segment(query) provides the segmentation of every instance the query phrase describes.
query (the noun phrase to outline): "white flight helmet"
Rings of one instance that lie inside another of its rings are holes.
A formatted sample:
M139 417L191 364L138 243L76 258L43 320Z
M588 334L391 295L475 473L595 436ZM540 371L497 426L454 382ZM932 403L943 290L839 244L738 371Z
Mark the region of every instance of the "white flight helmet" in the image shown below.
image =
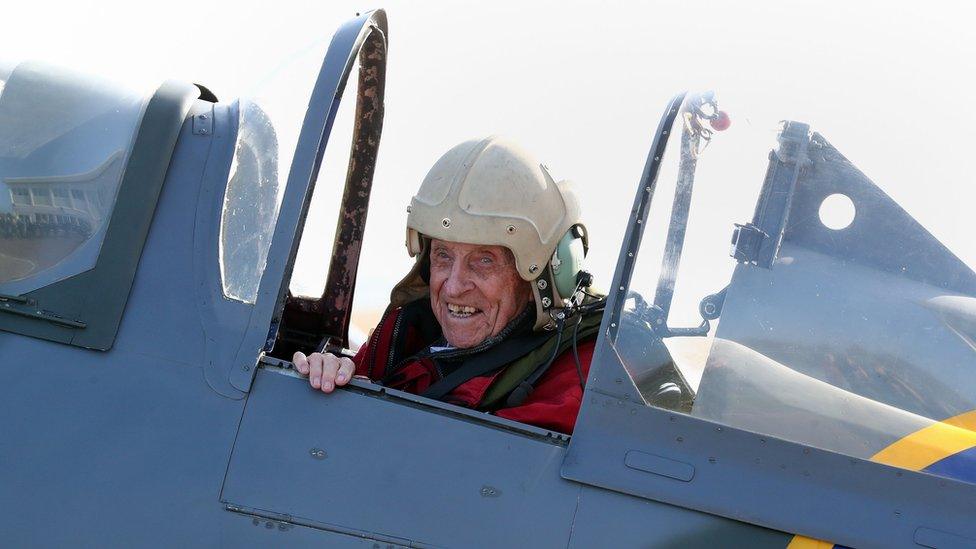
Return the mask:
M452 148L434 164L408 208L406 243L410 256L418 258L414 268L393 290L391 301L396 306L429 294L429 288L423 275L429 238L462 243L503 246L512 251L520 277L531 283L537 311L535 329L550 328L554 325L553 317L575 297L579 297L578 276L588 244L586 229L581 223L579 202L568 181L555 182L546 167L512 142L494 136L482 139L466 141Z

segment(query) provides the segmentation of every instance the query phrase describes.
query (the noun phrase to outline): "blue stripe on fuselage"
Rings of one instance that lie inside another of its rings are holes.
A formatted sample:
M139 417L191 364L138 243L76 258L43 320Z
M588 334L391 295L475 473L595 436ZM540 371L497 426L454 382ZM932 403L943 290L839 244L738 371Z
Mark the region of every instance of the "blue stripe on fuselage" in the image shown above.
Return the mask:
M976 447L972 447L968 449L942 459L923 469L924 472L967 482L976 483Z

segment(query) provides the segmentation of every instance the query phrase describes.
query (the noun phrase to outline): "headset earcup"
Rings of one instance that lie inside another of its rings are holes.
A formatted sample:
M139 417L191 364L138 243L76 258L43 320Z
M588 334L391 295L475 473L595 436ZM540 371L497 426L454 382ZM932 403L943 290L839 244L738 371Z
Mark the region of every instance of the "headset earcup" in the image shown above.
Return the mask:
M574 229L569 229L560 241L553 256L552 269L554 286L559 298L569 299L576 288L578 274L583 268L585 253L583 239L579 237Z

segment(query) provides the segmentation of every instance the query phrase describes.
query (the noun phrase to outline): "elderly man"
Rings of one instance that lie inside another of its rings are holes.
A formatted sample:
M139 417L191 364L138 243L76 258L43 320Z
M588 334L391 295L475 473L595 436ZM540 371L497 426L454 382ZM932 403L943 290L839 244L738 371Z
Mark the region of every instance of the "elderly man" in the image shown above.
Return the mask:
M585 293L590 276L581 269L588 241L577 200L567 181L556 183L545 168L513 143L493 137L461 143L435 162L408 209L407 249L417 260L411 271L392 291L390 306L368 341L353 359L320 353L296 353L293 359L297 371L308 375L311 387L328 394L355 376L364 376L383 385L565 433L573 430L592 353L602 304Z

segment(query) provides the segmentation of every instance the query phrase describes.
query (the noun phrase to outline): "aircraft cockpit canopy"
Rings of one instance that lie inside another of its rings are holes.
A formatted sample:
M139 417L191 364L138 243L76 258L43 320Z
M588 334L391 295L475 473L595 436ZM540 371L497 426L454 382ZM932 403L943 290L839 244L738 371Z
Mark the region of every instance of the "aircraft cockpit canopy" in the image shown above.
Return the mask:
M943 243L912 215L931 221L939 203L911 184L914 174L933 180L949 180L955 175L951 163L908 167L861 143L844 141L846 125L832 120L829 112L809 113L805 120L788 120L789 111L740 112L735 101L719 103L720 94L690 93L675 99L660 128L656 183L640 190L634 206L639 215L630 230L645 235L625 242L620 261L625 269L610 330L611 345L647 404L760 434L789 440L854 457L974 482L976 478L955 463L976 455L905 452L913 433L939 431L943 440L974 441L976 380L972 368L976 360L976 272L946 246L966 251L965 238ZM907 210L891 197L900 195Z
M18 295L35 290L90 269L95 265L115 201L123 173L146 102L144 95L89 76L35 62L25 62L0 68L0 202L0 294Z

